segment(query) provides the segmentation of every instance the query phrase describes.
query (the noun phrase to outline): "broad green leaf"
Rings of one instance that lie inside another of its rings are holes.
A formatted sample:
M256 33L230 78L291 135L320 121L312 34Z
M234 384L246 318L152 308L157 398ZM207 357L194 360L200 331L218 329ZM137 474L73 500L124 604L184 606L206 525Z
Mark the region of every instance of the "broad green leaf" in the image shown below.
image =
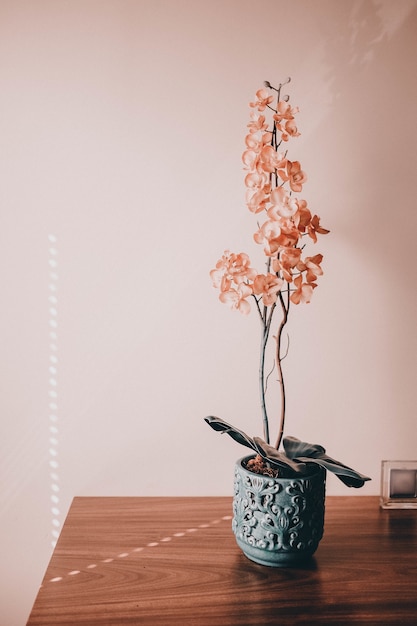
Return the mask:
M226 433L235 440L239 443L256 451L256 448L253 439L252 439L242 431L229 424L220 418L213 416L208 416L203 419L213 428L213 429L222 433Z
M328 456L325 449L320 445L303 442L293 437L286 437L283 441L284 448L288 456L299 461L308 462L312 462L320 465L326 469L333 472L342 482L348 486L357 488L362 487L365 481L370 480L370 478L363 475L342 463Z
M324 447L318 444L311 444L300 440L294 437L284 437L283 444L285 452L281 452L258 437L251 438L245 433L219 418L214 416L209 416L204 419L214 430L227 434L239 443L253 450L261 456L272 466L284 468L295 476L305 474L307 470L307 464L315 463L332 472L347 486L358 488L363 486L364 482L370 479L340 462L328 456Z
M315 457L326 452L322 446L301 441L294 437L288 436L283 439L283 444L286 454L291 458L303 456L310 457Z
M268 444L258 437L253 438L258 453L273 466L278 466L288 468L298 474L302 474L306 472L306 467L304 463L290 458L284 453L280 452Z

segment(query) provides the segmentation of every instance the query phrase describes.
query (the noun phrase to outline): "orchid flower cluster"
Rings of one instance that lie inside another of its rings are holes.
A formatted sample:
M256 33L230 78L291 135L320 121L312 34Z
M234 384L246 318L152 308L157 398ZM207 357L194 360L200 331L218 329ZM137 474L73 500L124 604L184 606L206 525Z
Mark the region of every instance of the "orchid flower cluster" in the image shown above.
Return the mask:
M265 373L265 354L274 312L279 302L282 315L276 338L276 354L275 361L278 370L281 393L281 418L276 448L278 449L283 435L285 415L285 391L281 361L281 346L282 332L288 318L290 304L309 303L318 278L323 272L321 266L323 255L304 256L305 238L317 243L317 235L330 232L320 225L320 218L311 212L305 199L299 196L307 179L299 161L291 161L288 155L287 144L300 135L295 119L299 109L289 104L289 96L281 96L282 87L291 80L287 80L275 88L265 81L265 87L256 91L256 99L249 105L251 110L245 142L246 146L242 158L245 170L246 203L250 212L265 219L253 236L255 243L263 246L263 251L266 258L266 272L260 273L252 267L249 256L245 252L235 253L226 250L210 274L214 286L220 290L219 300L246 315L250 312L250 298L254 299L262 326L261 362L260 367L260 392L263 421L264 440L269 444L269 423L266 404L267 377Z
M249 298L253 297L261 315L261 304L269 308L279 300L282 307L288 312L289 304L309 303L318 277L323 274L321 266L323 255L319 254L303 257L304 247L303 240L307 236L316 244L318 235L330 232L320 225L320 218L311 212L305 200L297 196L302 190L307 177L299 161L291 161L284 146L291 140L300 136L295 117L299 109L290 105L287 96L281 97L282 83L276 90L267 82L269 89L277 92L276 102L274 107L275 98L265 87L256 91L256 100L250 103L251 113L248 125L249 132L245 138L246 148L242 156L244 166L247 171L245 178L247 208L256 215L262 214L266 219L254 234L255 242L263 246L263 251L267 259L267 271L259 274L251 265L249 257L246 253L232 253L227 250L211 272L214 287L220 290L220 301L246 315L250 312ZM272 129L266 119L265 110L271 111Z
M328 456L322 446L303 442L293 437L283 437L286 405L282 360L287 354L281 355L282 332L287 322L291 304L309 303L317 284L316 279L323 274L321 267L322 255L305 256L306 241L317 243L317 235L329 233L320 224L320 218L311 212L305 199L300 196L307 178L298 160L291 161L288 155L287 145L300 135L295 118L299 109L290 105L288 96L281 96L282 87L291 80L287 80L276 88L267 82L256 93L256 99L250 103L251 114L245 141L246 147L242 157L245 170L246 202L248 209L255 215L264 219L254 234L254 241L262 246L266 261L266 272L260 273L252 267L249 256L243 252L236 254L227 250L210 273L214 286L220 290L219 300L246 315L250 312L250 300L254 300L261 323L261 343L259 373L259 385L263 423L263 438L252 437L218 417L209 416L204 419L215 431L226 433L233 439L256 452L255 465L261 459L262 470L256 469L258 473L278 472L278 476L290 476L307 473L311 464L317 464L333 472L349 487L361 487L369 478ZM266 402L268 379L276 367L278 374L278 381L281 394L281 413L276 446L270 445L269 424ZM281 310L281 316L275 336L274 367L266 375L266 353L274 311ZM284 451L279 451L282 440Z

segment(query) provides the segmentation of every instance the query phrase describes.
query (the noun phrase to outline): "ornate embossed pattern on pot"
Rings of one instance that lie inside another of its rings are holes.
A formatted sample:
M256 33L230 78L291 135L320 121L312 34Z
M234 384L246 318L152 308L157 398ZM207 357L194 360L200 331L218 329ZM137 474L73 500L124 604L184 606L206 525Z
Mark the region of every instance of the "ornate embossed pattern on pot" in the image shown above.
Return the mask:
M276 567L296 565L308 559L316 550L323 535L325 490L325 470L319 466L313 467L310 475L297 478L274 478L253 473L244 467L250 456L241 459L236 463L235 473L233 509L234 515L232 525L238 545L249 559L261 564Z

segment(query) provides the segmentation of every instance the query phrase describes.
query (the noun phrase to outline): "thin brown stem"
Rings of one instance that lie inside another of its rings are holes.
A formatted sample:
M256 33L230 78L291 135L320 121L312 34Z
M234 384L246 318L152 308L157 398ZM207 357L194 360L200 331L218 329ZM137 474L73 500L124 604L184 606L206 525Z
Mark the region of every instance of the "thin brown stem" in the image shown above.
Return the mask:
M268 339L268 328L264 323L261 339L260 359L259 368L259 389L263 422L263 429L264 441L269 444L270 440L269 429L269 422L267 413L266 400L265 375L265 357L266 347Z
M282 365L281 348L281 343L283 330L288 320L289 300L287 306L285 302L281 290L279 296L282 312L282 316L276 339L276 360L279 377L279 382L281 394L281 405L280 422L276 445L275 444L276 449L279 449L282 439L284 431L286 407L286 399L285 388Z
M259 390L263 423L263 429L264 441L269 444L270 443L269 422L266 401L266 386L267 388L265 377L265 362L266 350L271 326L272 318L276 306L275 302L272 306L268 317L268 307L264 306L263 314L259 308L260 319L262 328L260 352L259 373Z

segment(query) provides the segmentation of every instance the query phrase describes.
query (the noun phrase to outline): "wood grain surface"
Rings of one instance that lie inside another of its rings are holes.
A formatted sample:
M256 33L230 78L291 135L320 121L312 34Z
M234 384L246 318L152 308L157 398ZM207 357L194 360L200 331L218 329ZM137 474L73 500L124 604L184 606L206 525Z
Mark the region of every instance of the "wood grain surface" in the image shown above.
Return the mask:
M231 529L231 499L222 497L186 498L83 497L74 499L27 624L31 626L157 625L194 625L198 626L314 624L326 625L365 624L392 626L417 624L417 510L380 510L377 497L348 496L326 498L325 535L313 559L303 567L287 569L272 569L250 562L236 545Z

